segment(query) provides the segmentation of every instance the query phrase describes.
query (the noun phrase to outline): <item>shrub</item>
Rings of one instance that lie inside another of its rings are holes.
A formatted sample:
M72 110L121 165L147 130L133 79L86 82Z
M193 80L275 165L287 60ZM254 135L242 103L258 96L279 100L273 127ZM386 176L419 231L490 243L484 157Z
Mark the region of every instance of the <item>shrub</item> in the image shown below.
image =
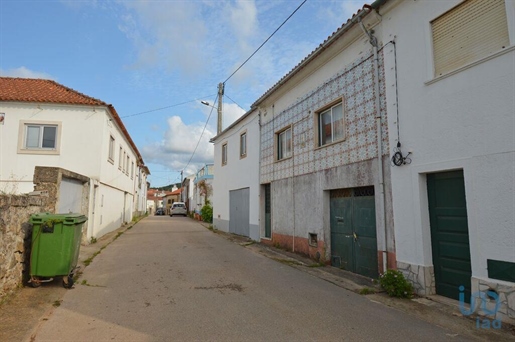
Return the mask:
M200 213L202 218L202 221L208 223L212 223L213 215L213 209L211 205L209 204L205 204L202 208Z
M400 271L396 270L387 270L380 278L380 284L383 289L387 292L387 294L393 297L404 298L411 298L413 295L413 287L411 283L406 280L404 276Z

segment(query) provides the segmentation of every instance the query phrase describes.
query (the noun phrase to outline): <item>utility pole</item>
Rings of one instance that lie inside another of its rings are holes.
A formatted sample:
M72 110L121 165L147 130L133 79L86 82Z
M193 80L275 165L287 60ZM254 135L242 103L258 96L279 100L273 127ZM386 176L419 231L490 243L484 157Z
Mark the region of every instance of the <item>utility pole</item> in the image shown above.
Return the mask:
M217 134L220 134L222 131L222 104L224 92L224 83L219 83L218 86L218 113L217 130Z

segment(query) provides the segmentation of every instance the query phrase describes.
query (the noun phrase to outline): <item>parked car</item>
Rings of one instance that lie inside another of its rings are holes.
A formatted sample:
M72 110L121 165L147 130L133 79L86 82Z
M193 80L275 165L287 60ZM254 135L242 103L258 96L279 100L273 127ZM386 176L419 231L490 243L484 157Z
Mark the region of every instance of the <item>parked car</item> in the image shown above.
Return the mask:
M183 202L175 202L174 204L173 202L170 212L170 216L172 217L175 215L180 215L187 216L187 212L185 203Z
M155 213L155 215L165 215L164 209L162 208L158 208Z

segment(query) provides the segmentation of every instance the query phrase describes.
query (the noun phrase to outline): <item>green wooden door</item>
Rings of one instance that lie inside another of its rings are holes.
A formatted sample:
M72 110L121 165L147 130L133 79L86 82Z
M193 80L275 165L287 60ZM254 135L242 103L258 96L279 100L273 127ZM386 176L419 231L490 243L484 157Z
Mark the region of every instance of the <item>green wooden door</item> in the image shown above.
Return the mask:
M270 184L266 184L264 187L265 193L265 223L265 238L271 238L271 188Z
M465 299L470 303L471 283L471 266L467 216L464 179L462 171L427 174L427 180L431 234L433 260L436 288L436 293L457 300L459 295L459 286L465 286Z
M375 201L372 187L364 188L336 190L331 192L330 206L331 242L331 261L332 265L359 274L374 278L378 276L376 227L375 214Z
M354 259L354 242L352 223L352 216L353 212L352 207L352 197L347 198L343 197L332 197L330 201L330 209L331 215L330 219L331 231L331 263L333 266L354 272L355 268Z

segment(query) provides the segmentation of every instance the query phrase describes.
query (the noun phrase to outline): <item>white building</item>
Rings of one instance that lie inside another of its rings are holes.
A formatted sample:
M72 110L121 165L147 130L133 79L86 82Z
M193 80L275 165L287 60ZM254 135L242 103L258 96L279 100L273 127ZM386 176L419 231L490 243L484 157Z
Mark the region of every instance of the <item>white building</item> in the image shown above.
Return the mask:
M259 173L259 117L257 111L253 110L248 112L211 140L214 144L214 171L215 177L213 181L213 224L216 229L249 237L254 240L259 241L264 234L259 225L259 200L260 196Z
M193 191L193 195L192 199L193 205L191 209L193 212L200 215L202 207L208 203L212 205L213 185L212 185L214 176L213 173L213 164L205 164L195 175L193 182L194 186Z
M415 282L419 294L438 294L457 299L462 285L467 299L471 293L490 289L496 291L502 300L502 305L497 314L497 318L515 318L515 59L515 1L451 0L447 1L386 1L379 10L382 20L383 32L381 46L384 47L390 145L394 148L400 138L402 157L412 151L405 164L393 167L391 171L395 222L395 235L398 266Z
M3 118L0 124L0 190L7 193L27 193L33 191L34 187L32 180L35 166L47 166L58 167L69 170L90 178L87 211L83 213L88 217L85 238L98 237L116 229L126 222L131 222L134 212L142 213L146 204L141 194L146 195L146 178L149 173L138 150L113 106L80 93L50 80L12 78L0 77L0 112ZM64 182L69 189L78 185Z
M194 187L194 183L195 175L191 175L186 177L182 180L181 193L181 201L183 201L186 205L186 207L188 211L188 213L190 213L194 210L195 206L193 203Z

